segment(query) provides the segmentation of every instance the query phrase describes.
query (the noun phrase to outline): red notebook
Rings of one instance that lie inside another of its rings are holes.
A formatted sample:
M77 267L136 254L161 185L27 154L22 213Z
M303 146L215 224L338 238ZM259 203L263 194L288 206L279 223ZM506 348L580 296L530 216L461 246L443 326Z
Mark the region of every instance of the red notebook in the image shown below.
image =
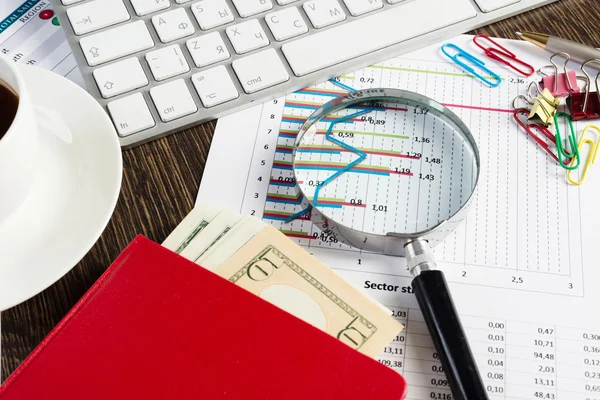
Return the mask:
M272 399L276 400L315 399L358 399L403 400L407 391L404 379L394 371L352 349L341 342L254 295L139 235L66 316L0 388L0 400L184 399Z

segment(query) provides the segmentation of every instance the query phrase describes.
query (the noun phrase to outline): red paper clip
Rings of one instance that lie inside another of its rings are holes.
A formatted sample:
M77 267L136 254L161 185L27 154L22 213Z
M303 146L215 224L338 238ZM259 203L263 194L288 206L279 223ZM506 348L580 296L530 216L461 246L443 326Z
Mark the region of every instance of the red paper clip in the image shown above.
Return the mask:
M481 34L474 36L473 41L477 47L481 48L487 56L508 66L519 73L525 76L532 76L535 72L534 67L527 63L518 59L516 55L497 43L486 35ZM493 44L494 47L485 47L482 43L478 43L478 39L486 40ZM523 71L511 63L511 61L526 67L530 72Z
M553 153L550 149L548 139L552 144L556 145L556 136L549 130L545 126L536 123L532 124L528 124L522 121L519 117L520 114L527 116L529 115L530 111L526 109L523 108L514 110L514 118L517 123L527 132L530 137L536 141L538 145L544 149L558 164L559 160L557 153ZM534 132L533 129L535 129L543 135L547 140L545 140ZM567 165L571 162L569 158L568 163L566 159L565 161Z

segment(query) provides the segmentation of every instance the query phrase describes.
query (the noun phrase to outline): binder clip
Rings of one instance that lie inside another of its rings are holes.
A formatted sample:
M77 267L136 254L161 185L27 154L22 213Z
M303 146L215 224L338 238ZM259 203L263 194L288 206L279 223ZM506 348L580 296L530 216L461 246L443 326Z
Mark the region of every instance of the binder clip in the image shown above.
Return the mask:
M576 133L573 125L572 120L568 114L562 112L555 114L554 118L556 133L555 137L558 157L560 166L567 170L573 170L578 168L580 164L580 156L577 141ZM573 154L569 154L564 147L561 135L561 128L558 119L562 117L568 122L569 132L566 139Z
M600 71L595 78L595 84L596 92L591 92L592 78L585 69L587 65L594 62L600 65L600 59L593 59L582 64L581 69L586 76L586 83L587 81L585 92L581 93L573 93L567 100L567 106L571 114L574 121L577 121L585 119L593 119L600 118L600 90L599 85Z
M581 185L585 179L587 175L588 170L591 164L594 164L597 156L600 145L600 129L598 126L588 125L583 131L579 139L577 147L580 154L582 149L583 145L588 144L590 149L587 158L580 176L579 180L575 180L570 174L574 171L570 169L567 173L567 180L573 185ZM596 131L596 140L592 140L585 137L588 129L592 129Z
M534 67L527 63L517 58L517 56L487 36L488 35L479 34L474 37L473 41L475 45L484 51L485 55L492 59L504 64L508 66L516 72L525 76L532 76L535 72ZM483 43L487 41L493 46L487 48ZM519 65L525 68L524 69L520 69Z
M566 53L556 53L550 57L551 66L547 66L540 68L539 72L543 77L540 83L541 88L548 88L551 92L553 96L558 97L565 96L574 93L581 92L577 82L578 78L575 71L568 71L567 67L571 57ZM563 67L563 72L559 74L559 67L553 59L558 56L563 56L565 60ZM543 71L547 68L553 68L554 72L554 75L549 75Z
M542 91L536 82L531 82L528 88L528 96L519 95L513 99L513 108L517 109L521 108L516 103L519 99L524 101L531 105L531 109L528 119L533 122L541 124L545 126L550 126L554 121L553 119L561 100L554 97L547 88ZM532 89L533 87L536 91L535 95L532 95Z
M485 83L491 87L498 87L502 82L502 78L497 74L486 67L484 62L457 46L451 43L442 45L441 50L445 55L472 75ZM456 52L453 56L446 50L449 48L455 50ZM486 75L483 75L477 72L476 67ZM471 63L472 65L467 64L463 59Z
M558 153L551 152L550 145L556 147L556 136L543 125L535 123L529 124L523 121L522 115L527 116L531 112L527 109L521 108L515 110L513 115L515 120L540 147L551 157L558 163L560 163ZM537 130L541 135L535 134Z

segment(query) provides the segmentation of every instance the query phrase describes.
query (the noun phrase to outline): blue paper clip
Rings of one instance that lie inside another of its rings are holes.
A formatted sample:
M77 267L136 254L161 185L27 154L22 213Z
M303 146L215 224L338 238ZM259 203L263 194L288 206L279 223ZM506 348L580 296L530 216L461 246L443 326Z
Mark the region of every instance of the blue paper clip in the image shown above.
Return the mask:
M467 71L480 80L492 87L498 87L502 82L502 78L497 74L485 67L485 63L479 59L455 45L451 43L442 45L441 49L444 54ZM497 82L493 82L486 77L478 74L474 68L461 60L461 57L474 64L486 74L498 81ZM450 55L446 49L448 47L457 51L456 55Z

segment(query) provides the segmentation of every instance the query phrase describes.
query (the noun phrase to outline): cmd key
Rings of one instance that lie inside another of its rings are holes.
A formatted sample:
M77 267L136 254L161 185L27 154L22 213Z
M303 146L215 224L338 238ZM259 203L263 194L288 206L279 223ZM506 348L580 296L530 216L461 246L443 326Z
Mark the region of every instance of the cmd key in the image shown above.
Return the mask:
M269 87L285 82L289 80L289 76L275 49L268 49L237 60L233 61L232 66L246 93L251 94Z

